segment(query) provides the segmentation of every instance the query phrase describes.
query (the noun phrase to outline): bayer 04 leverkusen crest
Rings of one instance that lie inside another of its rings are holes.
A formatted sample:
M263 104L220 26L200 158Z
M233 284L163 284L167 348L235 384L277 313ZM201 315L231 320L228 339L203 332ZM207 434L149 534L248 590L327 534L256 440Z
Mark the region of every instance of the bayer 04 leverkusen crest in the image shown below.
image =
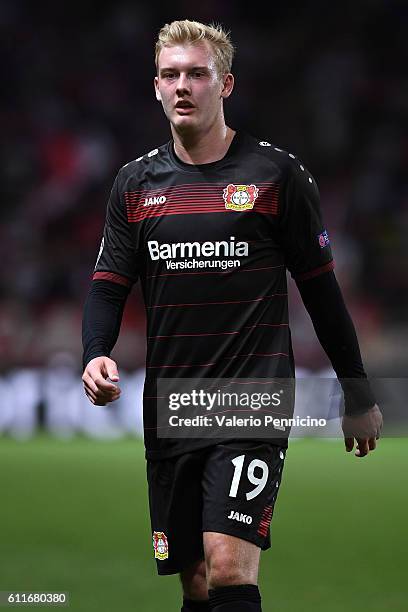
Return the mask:
M155 558L161 560L168 559L168 541L166 536L164 532L160 532L154 531L153 534L153 543Z
M242 185L228 184L227 187L222 191L226 209L237 211L242 211L252 209L254 205L255 201L258 196L258 189L254 184L248 185Z

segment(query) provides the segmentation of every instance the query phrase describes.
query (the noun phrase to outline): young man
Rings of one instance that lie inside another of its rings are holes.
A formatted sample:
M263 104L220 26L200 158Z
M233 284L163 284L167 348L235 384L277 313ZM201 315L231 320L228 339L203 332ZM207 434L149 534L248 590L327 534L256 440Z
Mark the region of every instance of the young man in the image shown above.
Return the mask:
M318 191L314 179L296 156L225 125L222 103L233 91L234 78L231 72L233 46L223 29L185 20L163 26L156 45L155 93L169 121L173 140L125 165L117 175L109 201L103 239L84 313L84 390L92 403L102 406L120 397L118 366L109 356L118 336L124 304L133 283L140 277L147 311L148 342L144 402L144 419L149 497L154 549L159 574L180 573L184 598L182 611L211 610L218 612L261 611L261 600L257 584L260 550L270 547L269 526L280 482L287 443L287 438L216 440L209 437L172 439L159 437L156 411L157 381L163 378L260 379L293 378L294 367L288 323L286 268L295 279L318 336L346 392L343 425L346 449L351 451L356 437L359 458L375 448L382 424L381 414L371 393L362 364L356 335L335 277L329 241L321 219ZM358 387L349 382L358 379Z

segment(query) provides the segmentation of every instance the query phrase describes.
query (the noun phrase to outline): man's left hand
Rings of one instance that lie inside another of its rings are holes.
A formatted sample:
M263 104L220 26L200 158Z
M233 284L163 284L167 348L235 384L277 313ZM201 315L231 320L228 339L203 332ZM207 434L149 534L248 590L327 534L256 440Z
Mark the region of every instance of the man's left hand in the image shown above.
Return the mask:
M357 415L344 415L342 421L342 426L345 442L346 451L349 452L353 450L355 439L357 443L355 456L359 457L363 457L376 448L376 442L379 438L383 424L383 419L382 414L377 404L376 404L365 413Z

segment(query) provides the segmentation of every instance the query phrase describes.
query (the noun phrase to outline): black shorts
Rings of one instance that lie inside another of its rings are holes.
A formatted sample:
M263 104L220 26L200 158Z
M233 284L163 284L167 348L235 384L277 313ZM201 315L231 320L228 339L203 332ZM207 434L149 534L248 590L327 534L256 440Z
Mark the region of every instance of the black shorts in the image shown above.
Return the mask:
M164 460L147 460L147 475L149 491L149 501L154 553L157 564L158 573L162 575L178 573L204 556L202 532L209 531L227 534L252 542L263 550L270 547L270 524L283 470L286 448L264 443L245 441L231 441Z

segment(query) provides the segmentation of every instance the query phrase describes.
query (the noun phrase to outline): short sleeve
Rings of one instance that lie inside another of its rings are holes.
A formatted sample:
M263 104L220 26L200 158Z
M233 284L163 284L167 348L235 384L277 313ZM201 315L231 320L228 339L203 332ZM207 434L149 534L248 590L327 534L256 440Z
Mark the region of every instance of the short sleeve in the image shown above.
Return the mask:
M93 280L109 280L129 287L137 281L138 275L138 270L135 245L132 236L126 214L125 204L120 192L120 170L112 187L107 207L106 217L103 235L93 275Z
M328 232L324 226L320 206L320 195L316 184L313 178L303 165L296 161L288 166L287 172L280 190L279 201L279 220L278 224L279 240L284 251L286 266L295 280L302 281L333 269L334 265Z

